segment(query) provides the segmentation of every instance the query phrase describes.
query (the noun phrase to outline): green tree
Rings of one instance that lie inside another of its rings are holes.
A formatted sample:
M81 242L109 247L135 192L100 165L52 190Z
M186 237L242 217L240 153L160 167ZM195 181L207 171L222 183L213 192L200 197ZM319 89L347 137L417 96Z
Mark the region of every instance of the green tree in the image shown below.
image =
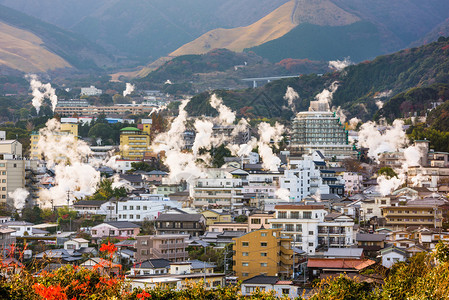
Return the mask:
M122 187L120 188L113 188L112 185L112 181L108 179L103 179L99 184L99 185L96 191L92 197L91 195L91 200L100 200L107 201L109 200L113 197L118 198L122 197L126 197L127 193L126 194L126 189Z
M112 137L111 132L112 134L112 129L108 124L102 123L98 123L91 127L88 133L89 137L97 139L100 138L105 142L111 139Z
M379 175L383 175L387 177L387 178L391 178L396 177L398 176L396 172L390 167L382 167L378 172Z

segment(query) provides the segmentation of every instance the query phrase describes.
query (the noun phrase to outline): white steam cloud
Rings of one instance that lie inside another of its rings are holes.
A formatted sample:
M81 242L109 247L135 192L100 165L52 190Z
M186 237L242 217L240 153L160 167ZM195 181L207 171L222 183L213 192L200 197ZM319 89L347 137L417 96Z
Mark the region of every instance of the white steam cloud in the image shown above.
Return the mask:
M49 189L40 191L40 200L43 201L42 205L47 207L51 203L56 206L67 204L67 192L69 192L71 200L91 195L94 193L100 180L100 173L92 166L86 163L89 155L91 155L91 151L88 145L84 142L79 140L73 135L60 133L61 125L56 119L51 119L46 123L46 127L40 130L40 136L37 145L37 154L46 160L48 168L54 168L55 174L55 185Z
M288 86L285 94L283 98L288 101L288 105L290 109L294 112L296 111L296 106L295 108L294 100L299 99L299 95L292 87Z
M135 89L135 85L134 85L130 83L126 83L126 87L124 91L123 92L123 96L126 97L126 96L131 94Z
M14 206L16 210L21 210L25 207L26 201L27 196L28 198L29 192L25 189L21 188L17 188L14 192L10 192L8 193L9 197L13 199Z
M270 142L272 141L276 144L282 139L282 135L285 129L284 126L277 122L273 128L269 123L261 122L258 127L258 131L260 138L257 144L259 150L259 154L262 159L263 164L262 165L264 169L271 171L278 171L281 162L280 158L273 153Z
M329 61L329 68L334 69L338 71L342 71L344 69L348 66L352 64L352 63L349 57L348 57L343 60L341 60Z
M332 102L334 92L335 93L338 88L338 82L336 81L330 85L329 89L325 89L320 93L315 96L316 101L311 101L309 109L309 111L330 111L331 104Z
M275 195L280 199L284 201L290 201L290 196L291 194L289 190L284 188L280 188L276 190Z
M378 108L379 109L383 108L384 103L380 100L377 100L375 103Z
M55 93L55 89L51 85L50 83L44 84L38 80L38 76L34 74L30 74L25 77L30 81L30 87L32 91L33 98L32 100L32 104L35 108L38 114L45 98L50 99L52 106L52 110L54 111L58 103L58 99Z
M358 147L369 147L368 156L376 160L379 160L379 155L385 152L398 152L403 154L404 160L400 168L396 169L397 177L395 176L389 178L384 175L380 175L377 179L379 190L382 195L387 195L405 183L407 178L406 174L409 167L420 166L422 157L424 154L421 148L413 145L411 146L407 146L409 141L404 130L404 122L401 120L394 120L393 126L384 128L379 126L373 122L368 122L362 125L359 134Z

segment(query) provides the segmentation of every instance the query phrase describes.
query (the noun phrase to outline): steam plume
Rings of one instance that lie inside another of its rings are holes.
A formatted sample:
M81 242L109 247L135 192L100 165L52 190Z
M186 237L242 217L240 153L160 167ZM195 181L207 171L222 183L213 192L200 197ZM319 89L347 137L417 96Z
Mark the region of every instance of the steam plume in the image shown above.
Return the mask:
M134 85L130 83L126 83L126 88L123 92L123 96L125 97L130 94L135 90L135 85Z
M20 188L18 188L13 191L15 192L9 192L8 195L12 198L14 202L14 206L16 210L21 210L24 208L26 201L27 196L28 198L29 193L26 189Z
M329 61L329 68L334 69L338 71L342 71L344 69L348 66L352 64L352 63L349 57L348 57L343 60L341 60Z
M296 106L295 108L294 100L298 99L299 97L299 95L292 87L288 86L285 94L283 98L288 101L289 108L294 112L296 111Z
M51 87L51 83L44 84L38 80L37 75L33 74L25 76L30 82L30 87L32 90L33 99L32 100L32 104L35 108L39 115L40 108L45 98L50 99L52 106L52 110L54 111L58 102L58 99L55 93L55 89Z

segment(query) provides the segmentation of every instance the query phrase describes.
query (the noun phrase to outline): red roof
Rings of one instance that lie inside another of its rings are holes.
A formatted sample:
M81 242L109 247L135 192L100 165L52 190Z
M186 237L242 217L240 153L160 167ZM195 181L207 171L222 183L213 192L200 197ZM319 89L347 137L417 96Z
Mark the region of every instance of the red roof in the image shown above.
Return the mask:
M308 261L307 267L312 268L335 269L351 269L360 270L375 264L375 261L367 259L331 259L313 258L309 258Z

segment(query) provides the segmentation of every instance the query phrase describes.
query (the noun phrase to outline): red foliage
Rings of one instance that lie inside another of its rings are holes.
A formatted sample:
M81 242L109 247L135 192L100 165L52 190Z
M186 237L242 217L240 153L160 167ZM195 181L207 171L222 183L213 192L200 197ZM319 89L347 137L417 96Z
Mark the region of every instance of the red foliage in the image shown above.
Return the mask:
M448 50L449 49L449 45L445 45L447 46L442 47L442 50Z
M142 291L142 292L136 295L139 300L143 300L149 298L151 298L151 295L145 291Z
M117 247L113 244L109 242L107 243L109 244L102 244L100 248L100 252L109 252L107 253L111 255L117 251Z
M68 299L64 289L59 285L55 286L51 285L47 287L39 283L37 283L33 285L34 290L38 295L42 297L42 299L49 300L66 300Z

